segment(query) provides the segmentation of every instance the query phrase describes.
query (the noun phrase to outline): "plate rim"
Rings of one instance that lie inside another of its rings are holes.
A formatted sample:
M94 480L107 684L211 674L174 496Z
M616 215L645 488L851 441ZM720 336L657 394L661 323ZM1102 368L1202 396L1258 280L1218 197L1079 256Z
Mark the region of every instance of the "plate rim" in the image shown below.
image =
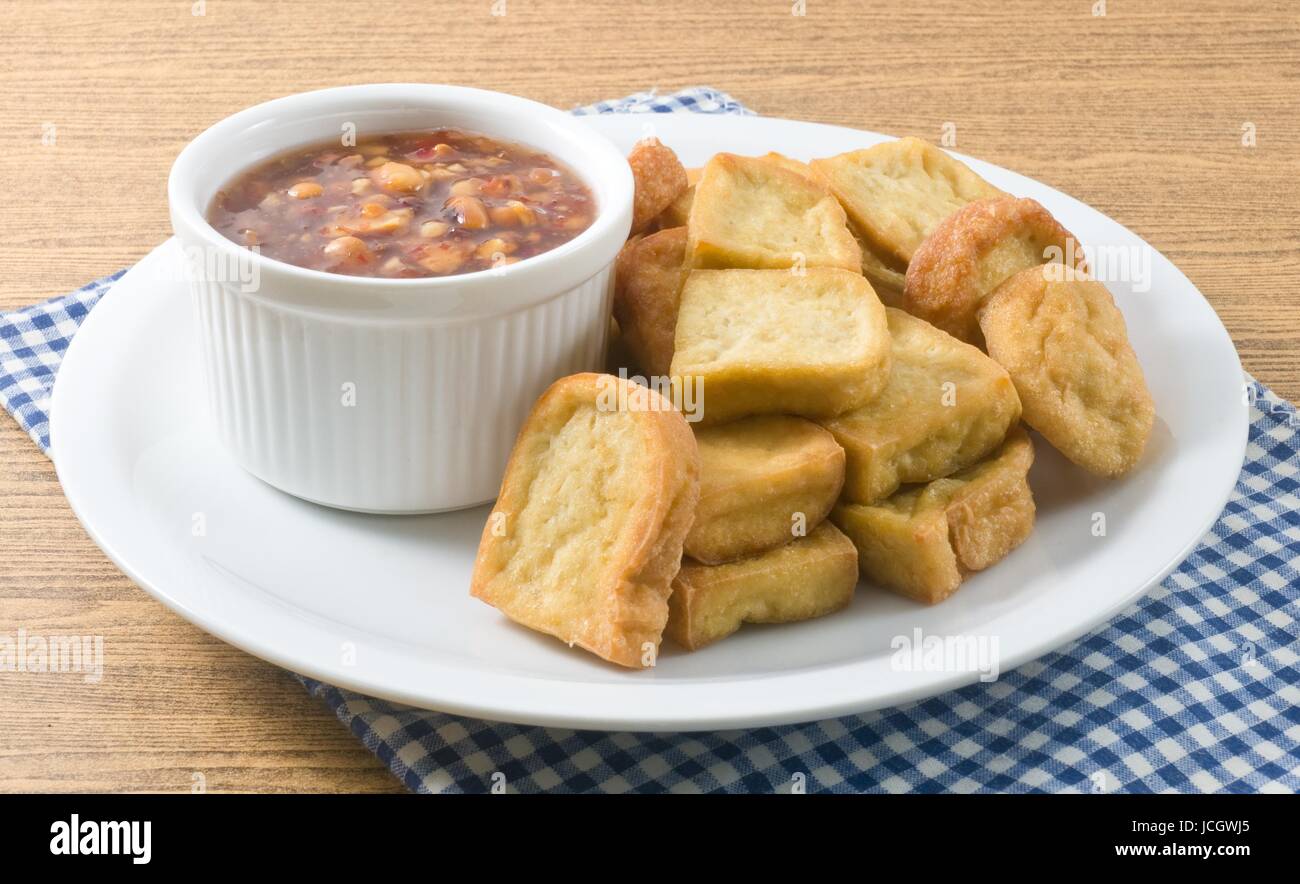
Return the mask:
M114 295L156 261L164 260L174 241L169 239L128 271L92 311L74 337L58 373L50 403L52 458L68 503L92 540L131 580L175 613L228 643L283 668L347 690L444 713L520 724L581 729L684 732L774 726L831 718L900 705L969 685L980 677L976 671L915 673L915 679L872 693L864 687L855 695L832 700L795 690L778 710L754 708L722 713L686 697L674 710L657 707L654 714L612 708L590 699L577 700L576 695L628 693L622 683L546 681L553 693L568 694L564 709L555 709L550 695L544 704L519 701L538 685L534 681L508 692L513 701L504 709L501 699L477 701L463 690L439 697L398 689L357 672L321 666L260 640L190 605L148 579L121 552L112 539L98 529L75 466L61 465L56 453L62 403L77 376L82 355L99 332L85 333L111 321L125 302ZM1046 638L1035 638L998 660L1003 674L1071 642L1107 621L1166 578L1198 545L1218 519L1236 484L1248 444L1249 409L1243 402L1237 428L1241 457L1214 513L1159 573ZM1111 217L1044 183L995 166L1001 172L1048 189L1123 228L1175 271L1210 311L1232 355L1239 378L1242 374L1239 354L1216 311L1179 268L1146 241ZM655 123L666 117L691 120L693 125L724 127L738 120L849 131L866 143L892 139L882 133L773 117L733 117L702 115L655 115ZM762 674L745 689L761 707L761 698L780 693L785 681L795 684L808 678L808 670ZM841 678L870 665L865 657L816 667L813 672L842 688ZM598 130L643 123L642 115L584 117ZM703 694L716 684L659 684L675 695ZM521 677L510 673L479 672L478 681L518 685ZM461 668L440 663L430 665L452 679L465 677ZM993 165L954 153L978 167ZM642 683L634 693L640 695L656 686ZM722 679L728 685L739 685L735 677ZM753 683L770 686L754 693Z

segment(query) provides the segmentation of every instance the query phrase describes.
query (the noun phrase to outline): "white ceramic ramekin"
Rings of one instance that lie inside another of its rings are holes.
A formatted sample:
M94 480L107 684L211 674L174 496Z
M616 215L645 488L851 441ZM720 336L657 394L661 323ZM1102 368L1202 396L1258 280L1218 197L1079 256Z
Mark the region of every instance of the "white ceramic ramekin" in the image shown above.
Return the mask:
M170 173L168 191L173 228L186 254L211 409L217 431L234 457L246 470L285 492L329 506L370 512L415 513L467 507L494 499L513 440L534 400L554 378L602 366L614 259L630 228L633 185L628 164L612 144L568 115L532 101L489 91L440 85L382 84L329 89L275 100L235 114L202 133L181 152ZM550 252L505 267L459 276L425 279L360 278L314 271L271 260L229 241L206 223L206 212L217 190L242 170L280 152L341 137L349 126L359 135L445 127L466 129L539 148L576 171L594 192L598 214L590 229Z

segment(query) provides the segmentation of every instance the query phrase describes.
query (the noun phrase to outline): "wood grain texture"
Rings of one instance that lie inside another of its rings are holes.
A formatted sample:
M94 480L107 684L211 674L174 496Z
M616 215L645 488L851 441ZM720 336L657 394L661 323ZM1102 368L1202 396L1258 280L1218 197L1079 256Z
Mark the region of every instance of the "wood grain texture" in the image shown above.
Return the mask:
M1109 2L1106 16L1094 16L1092 0L987 0L886 4L806 0L806 16L791 15L791 2L629 2L505 0L505 16L493 16L491 0L435 3L395 0L361 10L353 3L206 0L199 16L191 2L107 2L9 2L0 7L0 174L6 199L0 222L0 309L22 307L134 262L169 235L164 183L172 159L187 140L219 118L262 100L312 88L373 81L451 82L505 90L563 107L646 89L711 84L764 113L938 139L944 122L956 124L958 149L1042 180L1095 206L1136 231L1177 263L1219 311L1250 370L1288 399L1300 398L1300 151L1300 21L1291 2ZM398 782L286 674L202 633L148 598L101 554L73 519L49 463L6 416L0 428L0 633L103 635L107 670L98 685L71 674L0 673L0 790L189 790L198 771L210 790L398 790ZM1247 122L1257 131L1256 147L1241 143ZM41 142L52 123L56 143Z

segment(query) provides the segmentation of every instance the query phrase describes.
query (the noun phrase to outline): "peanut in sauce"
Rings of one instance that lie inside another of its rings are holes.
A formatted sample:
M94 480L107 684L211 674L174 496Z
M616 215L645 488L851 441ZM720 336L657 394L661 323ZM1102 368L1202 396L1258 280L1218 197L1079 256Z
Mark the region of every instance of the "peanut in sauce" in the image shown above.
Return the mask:
M537 150L454 128L363 137L352 147L328 143L292 151L241 173L215 196L207 219L219 233L239 244L258 247L263 255L300 267L355 276L406 278L449 276L500 267L549 251L581 234L595 219L595 203L589 190L574 173Z

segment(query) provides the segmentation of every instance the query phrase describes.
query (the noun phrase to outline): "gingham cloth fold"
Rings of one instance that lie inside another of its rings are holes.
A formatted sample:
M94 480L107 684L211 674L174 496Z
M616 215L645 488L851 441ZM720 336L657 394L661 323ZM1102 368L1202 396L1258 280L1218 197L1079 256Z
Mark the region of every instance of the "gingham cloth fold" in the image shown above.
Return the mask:
M301 678L306 688L329 704L340 720L412 790L422 792L484 792L501 780L511 792L786 792L799 774L809 791L956 791L1295 792L1300 786L1300 609L1300 499L1297 482L1300 419L1295 408L1247 377L1253 404L1246 462L1226 510L1202 543L1164 583L1109 623L1064 649L981 684L894 709L794 726L699 734L608 733L515 726L411 709ZM49 450L48 400L60 359L80 322L120 273L29 309L0 315L0 400L42 449ZM580 108L575 113L634 112L749 113L725 93L698 88L661 96L651 92Z

